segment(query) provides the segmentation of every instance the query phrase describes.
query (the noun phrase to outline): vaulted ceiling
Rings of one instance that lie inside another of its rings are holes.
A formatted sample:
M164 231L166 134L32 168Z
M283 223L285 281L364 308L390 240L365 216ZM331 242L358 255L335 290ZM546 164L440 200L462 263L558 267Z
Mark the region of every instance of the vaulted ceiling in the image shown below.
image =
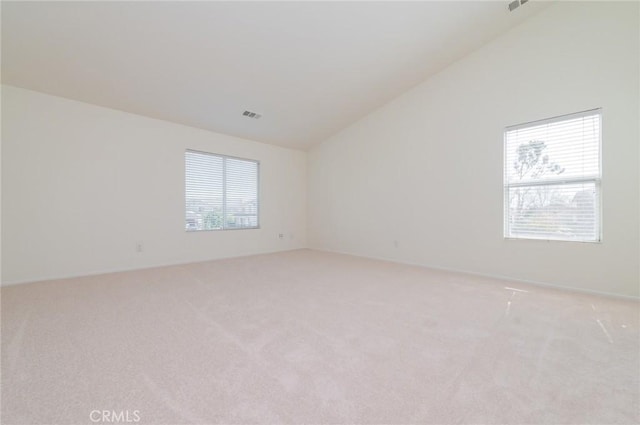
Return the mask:
M268 143L305 150L328 137L549 5L533 0L510 13L505 1L341 2L2 2L2 79L4 83L160 119ZM260 119L250 119L242 115L246 109L263 115Z

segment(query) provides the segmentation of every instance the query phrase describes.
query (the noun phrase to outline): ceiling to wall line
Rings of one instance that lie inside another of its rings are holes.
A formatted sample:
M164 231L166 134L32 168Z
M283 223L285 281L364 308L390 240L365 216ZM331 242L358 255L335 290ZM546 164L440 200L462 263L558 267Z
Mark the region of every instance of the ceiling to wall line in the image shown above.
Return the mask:
M272 144L306 150L313 146L547 6L548 2L533 1L509 14L507 2L430 1L426 2L2 2L2 79L3 83L151 117ZM246 120L243 111L260 111L261 119Z

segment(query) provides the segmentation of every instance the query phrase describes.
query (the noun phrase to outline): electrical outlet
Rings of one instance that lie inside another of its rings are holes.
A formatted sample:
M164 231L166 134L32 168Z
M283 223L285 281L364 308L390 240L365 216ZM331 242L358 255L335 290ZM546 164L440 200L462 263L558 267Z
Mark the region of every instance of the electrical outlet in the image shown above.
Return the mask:
M143 252L143 243L142 241L138 241L137 243L136 241L136 252L140 253Z
M283 233L279 233L278 236L278 238L282 240L283 238L284 240L284 235Z

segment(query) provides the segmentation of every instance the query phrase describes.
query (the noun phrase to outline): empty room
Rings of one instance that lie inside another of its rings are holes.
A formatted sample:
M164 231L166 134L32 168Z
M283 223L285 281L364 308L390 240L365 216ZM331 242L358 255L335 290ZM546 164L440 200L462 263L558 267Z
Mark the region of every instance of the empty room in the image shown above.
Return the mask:
M139 424L640 424L640 1L453 1L1 1L1 327L0 424Z

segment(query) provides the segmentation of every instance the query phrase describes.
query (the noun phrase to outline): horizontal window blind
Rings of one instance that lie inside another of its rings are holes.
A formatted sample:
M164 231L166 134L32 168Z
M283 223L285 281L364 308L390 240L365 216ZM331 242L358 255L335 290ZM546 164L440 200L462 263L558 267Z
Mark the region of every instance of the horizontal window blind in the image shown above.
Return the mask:
M185 154L185 218L186 230L191 231L254 228L259 227L259 212L258 189L259 165L257 161L188 150Z
M505 237L595 242L600 240L601 121L600 109L505 128L504 134L505 154L504 176L505 208Z

